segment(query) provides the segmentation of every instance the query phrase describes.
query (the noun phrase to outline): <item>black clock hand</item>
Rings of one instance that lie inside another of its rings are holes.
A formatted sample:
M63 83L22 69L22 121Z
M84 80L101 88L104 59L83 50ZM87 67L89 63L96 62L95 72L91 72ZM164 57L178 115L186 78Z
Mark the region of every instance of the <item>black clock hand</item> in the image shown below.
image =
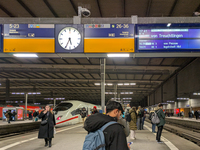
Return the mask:
M71 38L69 38L70 42L71 46L72 45Z
M69 39L65 47L66 48L67 48L68 44L70 40Z

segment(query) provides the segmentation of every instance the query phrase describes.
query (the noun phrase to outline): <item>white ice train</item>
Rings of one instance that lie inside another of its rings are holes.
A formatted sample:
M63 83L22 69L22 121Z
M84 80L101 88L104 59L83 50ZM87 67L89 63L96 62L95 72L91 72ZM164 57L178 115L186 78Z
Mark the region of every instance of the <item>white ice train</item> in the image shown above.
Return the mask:
M74 124L78 123L82 121L80 114L81 111L83 107L85 107L89 115L94 106L97 106L97 109L100 110L101 108L100 106L89 103L84 102L76 100L70 100L61 103L56 106L53 111L54 111L56 123L56 127L66 126L67 125Z

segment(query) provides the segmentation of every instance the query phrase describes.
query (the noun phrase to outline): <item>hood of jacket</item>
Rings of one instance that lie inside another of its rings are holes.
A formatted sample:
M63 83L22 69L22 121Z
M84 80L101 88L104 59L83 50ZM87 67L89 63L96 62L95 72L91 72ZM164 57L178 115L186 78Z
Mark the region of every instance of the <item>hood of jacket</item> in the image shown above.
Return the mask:
M89 132L93 132L96 131L102 127L102 126L111 121L117 121L117 119L109 116L110 115L106 115L99 113L92 115L87 118L84 124L84 129Z
M135 112L135 110L134 109L130 109L129 112L130 113Z

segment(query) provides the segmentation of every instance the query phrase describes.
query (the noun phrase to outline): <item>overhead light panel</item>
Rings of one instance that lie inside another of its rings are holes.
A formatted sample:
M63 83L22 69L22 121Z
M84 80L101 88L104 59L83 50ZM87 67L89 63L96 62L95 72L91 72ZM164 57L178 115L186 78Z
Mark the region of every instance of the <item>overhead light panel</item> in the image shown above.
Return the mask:
M130 57L130 54L107 54L107 57Z
M114 85L112 83L107 83L106 85L110 86Z
M13 56L17 57L30 58L35 58L39 57L35 54L13 54Z
M200 95L200 93L193 93L193 95Z
M130 85L136 85L136 83L130 83Z
M95 85L102 85L99 83L95 83Z
M123 83L118 83L119 86L123 85Z
M179 100L189 100L189 98L176 98Z
M124 83L124 85L129 85L129 83Z

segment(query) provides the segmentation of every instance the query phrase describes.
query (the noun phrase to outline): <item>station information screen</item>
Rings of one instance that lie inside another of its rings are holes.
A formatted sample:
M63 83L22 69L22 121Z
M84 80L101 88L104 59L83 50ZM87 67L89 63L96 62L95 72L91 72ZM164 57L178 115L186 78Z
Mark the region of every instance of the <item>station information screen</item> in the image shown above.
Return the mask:
M0 52L3 52L3 36L2 25L0 23Z
M5 53L12 53L16 52L18 53L22 52L29 53L54 53L55 51L55 47L54 28L54 24L4 24L4 37L3 44L4 42L3 51Z
M116 53L133 52L135 51L134 38L134 24L85 24L84 27L85 31L84 46L84 52L87 53Z
M182 51L180 52L187 51L196 51L200 50L200 24L173 24L169 26L168 24L157 24L159 25L153 24L155 25L138 25L136 29L137 45L137 50L142 51L170 51Z

